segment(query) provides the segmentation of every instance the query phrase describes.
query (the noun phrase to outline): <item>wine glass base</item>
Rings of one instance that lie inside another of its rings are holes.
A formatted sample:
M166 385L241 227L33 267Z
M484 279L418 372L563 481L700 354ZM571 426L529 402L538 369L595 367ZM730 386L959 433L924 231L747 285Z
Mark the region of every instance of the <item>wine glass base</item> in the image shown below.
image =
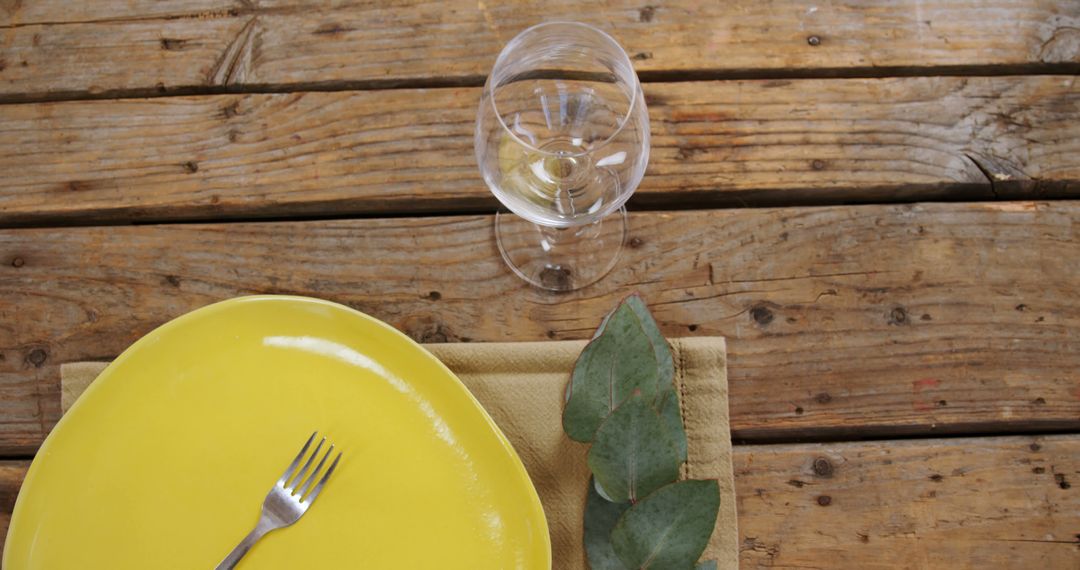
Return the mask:
M567 292L583 288L601 279L613 268L624 245L628 229L626 209L621 207L618 212L588 225L563 229L540 226L508 212L497 212L495 220L495 234L499 250L504 260L517 275L534 286L548 291Z

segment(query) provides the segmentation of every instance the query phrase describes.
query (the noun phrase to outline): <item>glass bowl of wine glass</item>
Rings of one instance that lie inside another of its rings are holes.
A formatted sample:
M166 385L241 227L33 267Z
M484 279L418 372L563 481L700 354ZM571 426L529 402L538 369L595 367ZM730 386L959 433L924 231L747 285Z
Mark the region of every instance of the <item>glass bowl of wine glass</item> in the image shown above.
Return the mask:
M589 25L571 22L549 22L530 27L511 40L499 55L481 96L474 141L475 155L486 184L506 209L496 215L495 232L500 254L517 275L539 288L556 291L572 291L596 282L613 268L626 239L627 219L624 205L643 178L649 155L649 122L644 96L628 55L611 36Z

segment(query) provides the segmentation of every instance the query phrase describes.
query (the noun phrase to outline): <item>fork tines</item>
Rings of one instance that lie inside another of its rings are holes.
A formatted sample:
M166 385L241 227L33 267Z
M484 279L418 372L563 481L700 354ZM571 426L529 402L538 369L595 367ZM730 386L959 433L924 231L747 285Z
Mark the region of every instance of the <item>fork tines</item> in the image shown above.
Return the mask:
M322 456L313 470L308 471L326 441L325 436L320 440L311 454L307 455L308 450L317 436L315 431L309 438L279 481L276 484L290 493L297 501L310 503L314 501L337 466L342 454L339 452L321 477L317 479L325 464L334 449L333 443ZM306 455L307 459L302 468L297 468ZM312 484L318 479L318 481L312 490Z

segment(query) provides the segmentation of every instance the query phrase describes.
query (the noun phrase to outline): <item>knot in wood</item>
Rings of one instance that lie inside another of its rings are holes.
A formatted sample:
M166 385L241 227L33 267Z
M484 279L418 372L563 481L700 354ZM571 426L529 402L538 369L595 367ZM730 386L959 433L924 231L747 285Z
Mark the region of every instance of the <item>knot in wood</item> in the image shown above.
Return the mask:
M47 358L47 354L45 350L41 348L35 348L28 353L27 358L28 362L38 369L43 365Z
M812 465L813 471L816 476L828 478L832 476L834 471L832 463L826 457L819 457L814 460Z
M763 326L767 325L773 321L775 317L772 311L767 307L763 305L757 305L751 309L750 314L753 320L758 324Z
M908 324L908 315L906 309L902 307L895 307L890 311L889 318L889 324L898 325Z

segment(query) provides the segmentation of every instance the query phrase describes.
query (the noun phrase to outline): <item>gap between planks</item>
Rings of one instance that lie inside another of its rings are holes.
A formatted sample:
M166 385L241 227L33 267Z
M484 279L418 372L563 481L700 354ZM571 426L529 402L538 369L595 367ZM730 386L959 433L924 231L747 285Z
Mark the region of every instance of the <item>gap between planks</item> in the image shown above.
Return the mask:
M280 94L314 92L376 91L402 89L434 89L484 86L487 75L464 75L451 77L316 81L281 83L256 83L168 87L162 84L152 87L95 91L85 90L65 90L42 93L0 93L0 105L7 105L75 101L140 99L185 96L244 94ZM712 81L824 79L881 79L911 77L991 77L1080 75L1080 62L1061 62L1008 65L959 65L920 67L909 66L763 69L733 69L661 70L639 71L638 76L642 83L668 83Z

